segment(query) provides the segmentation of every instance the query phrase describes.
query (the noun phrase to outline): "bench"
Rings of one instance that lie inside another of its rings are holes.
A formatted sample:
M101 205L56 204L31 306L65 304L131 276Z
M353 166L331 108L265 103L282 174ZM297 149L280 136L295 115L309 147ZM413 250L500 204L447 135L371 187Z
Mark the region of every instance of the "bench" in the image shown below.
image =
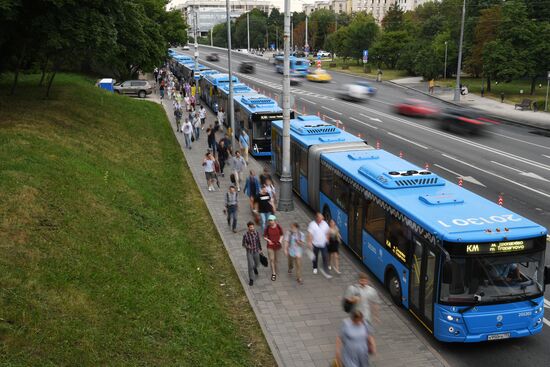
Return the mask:
M528 99L523 99L523 101L519 104L515 104L515 109L519 108L518 107L522 110L529 109L527 110L531 110L531 106L532 100Z

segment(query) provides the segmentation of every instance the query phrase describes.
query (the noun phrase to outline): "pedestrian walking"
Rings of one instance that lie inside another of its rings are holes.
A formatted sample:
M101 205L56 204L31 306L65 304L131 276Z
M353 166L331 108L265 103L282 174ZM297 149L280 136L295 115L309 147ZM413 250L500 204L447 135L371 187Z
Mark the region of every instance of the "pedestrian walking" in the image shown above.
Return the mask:
M207 129L206 131L207 135L207 139L208 147L212 152L216 156L217 146L215 134L215 133L213 130L211 124Z
M227 216L227 222L228 226L231 226L233 232L236 233L237 220L238 206L238 194L234 185L231 185L228 191L225 196L225 207L224 211Z
M369 367L369 354L372 355L376 354L376 346L374 338L370 333L368 327L364 321L362 313L358 310L354 310L342 323L339 334L336 340L336 361L343 367Z
M162 104L162 100L164 99L165 86L165 84L164 80L161 80L159 88L159 92L161 101Z
M304 233L300 231L298 223L295 222L291 224L290 230L286 232L284 240L284 250L287 257L288 263L288 273L291 274L294 268L296 275L296 279L299 284L303 284L302 275L302 260L303 252L305 244L305 238Z
M266 167L264 167L262 172L260 175L260 181L261 185L266 185L267 180L273 181L269 169Z
M237 187L237 191L240 191L240 185L242 173L244 169L245 169L247 165L245 161L241 156L239 151L237 151L232 159L233 174L235 175L236 185Z
M329 255L329 270L334 270L337 274L341 274L339 267L339 247L341 243L341 236L340 231L334 219L331 219L329 222L328 247L327 248Z
M218 123L220 126L224 126L225 116L224 111L222 107L221 106L218 110L217 115L217 119Z
M214 184L215 179L216 181L215 164L215 159L211 152L206 153L206 154L202 164L204 168L206 179L207 181L208 191L215 191Z
M267 179L266 181L265 179L265 186L268 193L272 199L273 205L275 210L277 204L276 191L275 187L272 182L271 179Z
M185 95L186 97L190 97L190 92L191 88L189 82L188 84L187 80L184 86Z
M158 79L159 71L157 67L155 67L153 73L155 81L156 84L158 81Z
M254 210L254 205L255 199L258 194L260 191L260 182L258 178L253 170L249 170L249 175L246 180L244 190L245 195L249 196L251 210Z
M278 268L278 261L279 253L282 247L282 243L284 235L282 228L276 221L276 216L271 214L268 218L268 224L264 230L264 238L267 242L267 246L268 256L271 266L272 273L271 280L275 282Z
M186 111L189 112L191 111L190 98L190 97L186 95L184 98L185 105L186 107Z
M247 261L249 280L249 285L253 286L254 279L258 274L257 268L260 263L259 256L262 252L262 250L259 233L255 229L255 224L251 221L247 223L247 232L243 236L242 245L246 250Z
M239 137L240 150L246 162L248 163L249 153L248 151L250 146L250 139L245 129L241 129L241 133Z
M190 96L190 100L189 98L191 109L193 111L195 111L195 107L196 101L194 93L193 92Z
M206 111L203 105L200 105L199 108L199 115L200 121L202 126L204 126L206 119Z
M198 118L198 114L195 114L193 121L193 123L195 135L196 140L198 141L200 136L200 132L202 128L201 122L199 116Z
M222 139L220 139L217 149L218 156L218 160L220 165L220 172L222 176L223 178L224 176L224 169L226 162L229 158L231 154L229 148L225 145L225 141Z
M369 279L366 273L360 272L358 276L358 280L356 284L350 285L346 290L344 296L344 301L349 304L350 308L349 307L350 312L357 310L361 312L372 333L374 333L374 328L375 320L378 320L378 311L381 300L377 292L373 287L369 285Z
M175 107L174 113L176 124L176 131L179 132L180 132L181 128L181 124L182 114L181 108L177 107L176 109Z
M266 186L261 186L259 193L256 195L255 199L254 214L258 216L259 215L261 219L262 227L264 230L266 227L269 215L273 214L273 205L272 200L265 187Z
M321 254L323 262L323 269L321 269L321 273L329 279L333 277L329 274L328 265L328 256L327 243L329 231L330 229L323 216L321 213L316 213L315 219L308 226L308 247L312 249L314 254L312 261L313 265L313 274L317 274L318 270L318 262L319 252Z
M193 135L193 128L190 121L188 120L187 119L183 127L183 132L185 140L186 148L191 149L192 149L192 141L194 140Z
M429 94L432 94L433 96L434 92L435 85L435 81L433 78L429 80L428 84L428 88Z

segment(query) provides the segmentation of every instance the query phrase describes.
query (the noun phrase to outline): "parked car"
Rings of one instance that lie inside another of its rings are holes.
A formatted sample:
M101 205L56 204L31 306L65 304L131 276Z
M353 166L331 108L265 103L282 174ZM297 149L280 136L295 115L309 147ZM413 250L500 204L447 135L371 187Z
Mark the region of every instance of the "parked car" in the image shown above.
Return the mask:
M189 46L187 45L185 45L181 48L184 50L190 50Z
M317 57L329 57L331 56L330 52L322 50L319 50L316 54Z
M255 67L254 63L250 62L242 62L239 67L239 71L242 73L249 74L253 74L255 71Z
M127 95L136 95L141 98L145 98L148 95L152 94L153 90L153 86L149 82L145 80L131 80L115 84L113 88L115 93Z
M208 55L207 54L206 60L209 61L219 61L219 55L216 53L212 53Z

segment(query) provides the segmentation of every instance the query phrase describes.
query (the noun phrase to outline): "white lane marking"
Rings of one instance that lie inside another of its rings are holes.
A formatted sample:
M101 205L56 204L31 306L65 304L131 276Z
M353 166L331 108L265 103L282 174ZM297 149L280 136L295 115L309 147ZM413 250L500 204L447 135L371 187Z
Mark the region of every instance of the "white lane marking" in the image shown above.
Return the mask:
M550 158L550 155L546 155L543 154L541 155L547 158Z
M546 308L550 308L550 301L546 299L544 299L544 303Z
M501 163L495 161L491 161L491 163L498 165L517 172L521 175L527 177L529 177L537 179L548 182L550 182L549 180L537 174L530 172L525 172L520 170Z
M434 166L446 171L449 172L457 177L457 178L461 178L465 181L476 184L481 186L486 187L486 185L485 185L473 177L471 176L464 176L449 169L438 164L434 164Z
M505 135L493 132L491 132L492 135L496 135L499 136L512 140L535 146L545 149L546 149L550 150L550 147L530 142L515 138Z
M342 113L329 108L324 106L321 106L321 108L322 108L329 111L334 113L338 115L342 115Z
M543 322L548 326L550 326L550 321L545 318L543 318Z
M373 121L383 122L380 119L376 118L374 118L370 116L360 113L360 115L369 119Z
M460 163L483 172L494 176L499 178L503 180L519 186L536 193L545 197L550 198L550 194L532 188L528 186L522 184L515 181L499 175L487 170L482 169L471 164L463 161L454 157L450 156L446 154L442 154L442 156Z
M367 126L373 129L377 130L378 128L378 127L371 125L363 121L357 119L353 117L349 117L349 119L350 119L357 122Z
M421 144L415 142L411 140L396 134L389 132L388 131L388 135L390 135L396 138L400 139L417 146L419 147L427 150L429 148Z
M304 98L300 97L300 99L311 104L316 105L317 105L317 103Z
M343 104L347 104L379 115L385 117L395 120L416 128L427 131L440 136L468 145L511 159L540 168L550 171L550 166L543 164L542 163L508 153L495 148L489 147L479 143L476 143L472 141L445 133L404 119L399 117L394 116L363 106L357 106L344 101Z

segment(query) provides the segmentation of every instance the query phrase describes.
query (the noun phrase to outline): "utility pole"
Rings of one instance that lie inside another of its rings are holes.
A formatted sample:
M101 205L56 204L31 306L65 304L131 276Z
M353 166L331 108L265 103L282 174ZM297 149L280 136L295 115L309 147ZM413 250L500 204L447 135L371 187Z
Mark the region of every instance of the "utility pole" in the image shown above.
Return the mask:
M283 103L282 107L283 111L283 142L282 151L283 157L282 161L281 192L278 210L286 212L293 210L292 183L292 179L290 167L290 80L289 69L290 65L289 61L290 53L290 0L284 0L284 54L283 77Z
M250 29L249 16L249 12L247 12L247 50L250 54Z
M230 5L229 0L226 0L226 7L227 29L227 34L228 56L228 64L229 86L229 101L228 110L230 111L225 111L226 115L229 119L230 126L231 130L231 142L233 149L236 149L235 129L234 116L233 86L232 74L231 53L232 46L231 45L231 28L230 9Z
M210 31L210 46L213 47L213 28L211 28Z
M445 53L444 70L444 80L446 80L447 74L447 64L448 46L448 41L445 41Z
M547 84L547 88L545 102L545 110L547 113L548 109L548 100L549 96L550 82L550 71L548 71L547 78L548 79Z
M460 81L461 74L462 52L463 44L464 28L466 8L466 0L463 0L462 18L459 45L459 49L457 69L456 83L454 97L454 102L459 102L461 94L460 87L461 79Z
M295 51L294 36L294 27L293 20L291 17L291 29L290 42L291 48L293 52Z
M195 50L194 51L194 59L195 63L193 77L194 77L195 93L195 97L196 103L198 103L199 97L198 79L196 78L198 74L198 60L199 56L198 43L198 14L195 8L194 10L194 39L195 43L194 46Z

